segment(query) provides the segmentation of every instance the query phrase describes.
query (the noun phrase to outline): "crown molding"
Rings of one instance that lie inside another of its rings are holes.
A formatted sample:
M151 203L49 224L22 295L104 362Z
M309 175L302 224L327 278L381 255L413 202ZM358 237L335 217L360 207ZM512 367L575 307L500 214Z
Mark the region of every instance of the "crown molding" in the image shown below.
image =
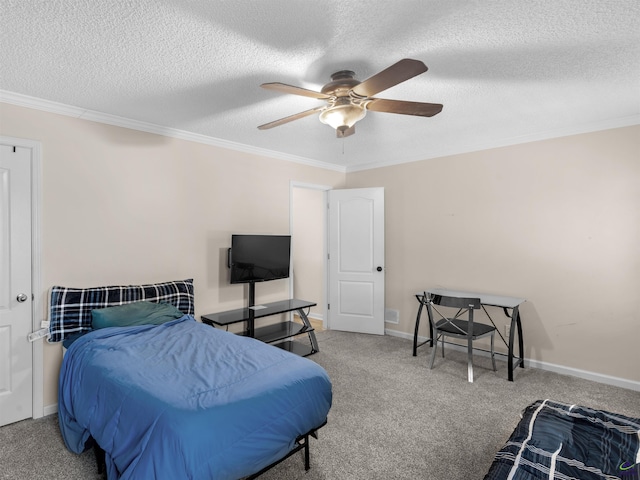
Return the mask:
M177 129L131 119L42 99L0 89L0 102L16 105L85 120L106 124L149 133L208 145L260 156L272 158L324 169L342 172L346 172L346 167L327 163L303 157L292 155L239 143Z
M358 165L349 167L329 163L230 141L146 122L139 121L29 96L0 89L0 102L2 102L77 118L184 140L241 152L344 173L348 173L385 167L426 160L539 141L611 129L640 125L640 114L606 120L507 138L495 139L479 144L457 145L444 149L432 151L417 158L406 158Z
M612 129L640 125L640 114L610 119L562 128L502 139L495 139L481 144L457 145L451 148L434 151L414 159L393 160L355 166L347 169L347 173L408 163L419 161L486 150L534 142Z

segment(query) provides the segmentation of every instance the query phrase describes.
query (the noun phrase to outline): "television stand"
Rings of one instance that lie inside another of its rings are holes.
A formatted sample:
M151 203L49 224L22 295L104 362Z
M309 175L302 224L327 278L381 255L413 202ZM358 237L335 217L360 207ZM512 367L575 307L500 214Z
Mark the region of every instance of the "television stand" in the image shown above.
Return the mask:
M304 310L316 305L316 303L297 299L289 299L260 305L250 307L203 315L201 319L203 323L213 326L225 326L242 322L246 322L246 330L240 334L252 337L301 356L307 356L319 351L319 349L313 328ZM296 311L300 317L303 324L291 321L286 321L271 325L256 328L255 320L274 315ZM307 334L309 341L308 345L291 338Z

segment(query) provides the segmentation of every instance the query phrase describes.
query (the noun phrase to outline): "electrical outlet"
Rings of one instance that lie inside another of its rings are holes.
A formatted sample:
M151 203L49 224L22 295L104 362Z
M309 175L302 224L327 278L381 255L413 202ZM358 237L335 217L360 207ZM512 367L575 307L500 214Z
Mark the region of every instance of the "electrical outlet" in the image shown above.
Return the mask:
M504 326L504 330L505 338L509 338L510 336L511 325L509 324L505 324Z

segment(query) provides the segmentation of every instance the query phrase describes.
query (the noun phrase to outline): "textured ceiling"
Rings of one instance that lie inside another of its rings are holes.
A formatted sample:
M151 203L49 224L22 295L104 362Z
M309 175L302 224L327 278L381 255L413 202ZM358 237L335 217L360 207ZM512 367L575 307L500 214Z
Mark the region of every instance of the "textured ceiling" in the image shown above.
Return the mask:
M0 90L5 94L17 94L165 127L168 132L182 131L266 154L335 165L350 171L598 129L640 123L640 2L636 0L456 0L259 1L185 0L0 0ZM383 92L376 97L444 104L443 111L431 119L370 111L357 125L357 134L341 140L314 115L269 130L259 131L256 126L324 104L319 100L259 89L263 82L282 82L318 91L334 71L350 69L361 81L403 58L422 59L430 71Z

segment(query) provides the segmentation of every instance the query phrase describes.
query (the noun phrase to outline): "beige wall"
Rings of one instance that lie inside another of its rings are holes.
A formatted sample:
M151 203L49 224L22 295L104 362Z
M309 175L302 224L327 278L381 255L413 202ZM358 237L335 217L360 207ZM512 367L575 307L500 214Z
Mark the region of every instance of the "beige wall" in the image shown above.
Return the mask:
M42 235L43 239L43 287L48 290L53 285L84 287L111 284L131 284L190 278L195 278L196 315L240 307L246 303L245 285L228 285L225 261L231 233L289 233L290 182L318 183L339 188L344 185L345 177L342 173L125 129L2 103L0 135L42 141L43 177ZM46 344L44 351L44 406L57 403L57 380L61 359L61 346ZM256 291L257 301L277 300L288 296L288 280L260 284Z
M288 233L290 181L337 187L355 187L385 186L386 222L386 307L400 310L400 325L388 325L405 334L411 333L416 309L415 292L432 285L527 297L522 309L527 358L640 382L638 336L640 317L634 303L640 291L640 127L629 127L347 174L110 126L2 103L0 134L40 141L43 148L43 287L141 283L194 277L197 315L245 305L245 287L228 284L224 263L231 233ZM45 405L55 405L61 346L47 344L44 351ZM274 300L288 294L287 281L265 283L257 290L258 301Z
M412 294L430 286L436 286L524 297L528 300L522 308L526 358L640 382L640 349L638 345L640 318L637 302L640 291L640 127L636 126L513 146L353 173L347 176L348 188L379 186L385 187L386 217L386 307L400 310L400 324L394 329L410 333L418 305Z
M318 303L310 311L312 317L319 319L323 318L324 268L323 262L324 246L324 224L326 207L323 200L325 193L320 190L311 188L295 187L292 192L293 216L293 236L292 245L293 251L294 291L295 297Z

